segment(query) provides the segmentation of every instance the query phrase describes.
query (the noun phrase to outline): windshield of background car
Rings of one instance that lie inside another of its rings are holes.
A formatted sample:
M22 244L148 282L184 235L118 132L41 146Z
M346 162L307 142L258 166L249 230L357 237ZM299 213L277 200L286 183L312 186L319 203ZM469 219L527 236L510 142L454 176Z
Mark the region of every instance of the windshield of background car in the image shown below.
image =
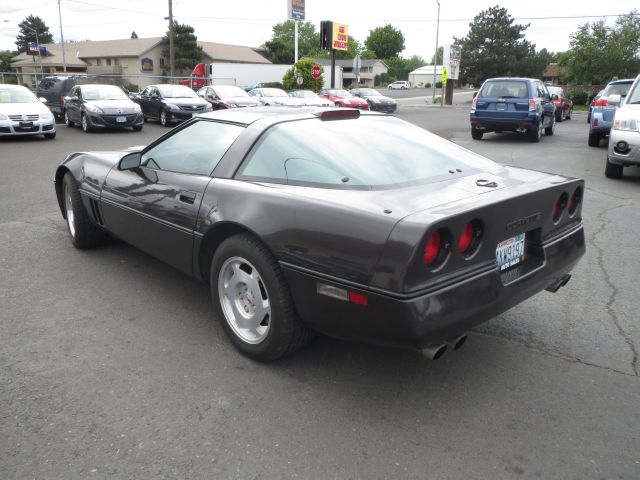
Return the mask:
M529 98L527 82L514 80L497 80L495 81L489 81L484 84L477 97L492 98Z
M350 92L349 92L345 90L339 89L337 90L331 90L327 93L329 93L329 95L337 97L350 97L352 96Z
M362 88L361 90L360 88L360 94L364 96L382 96L377 90L373 89L366 88Z
M35 103L39 101L37 97L27 89L23 87L0 87L0 103Z
M558 95L556 96L561 97L563 96L563 92L561 88L557 87L552 87L548 86L547 89L551 95Z
M301 90L303 91L298 91L292 92L294 97L305 98L316 98L317 96L314 92L306 90Z
M219 97L229 98L233 98L240 97L245 98L249 95L243 90L238 87L232 86L218 86L213 89Z
M629 91L632 84L631 82L627 83L623 83L609 84L605 89L603 96L608 96L614 94L622 95L620 96L625 98Z
M84 86L82 89L83 98L88 101L105 100L127 100L128 96L118 87L114 86Z
M287 93L283 90L274 88L266 88L262 89L262 95L266 97L288 97Z
M162 97L167 98L196 98L198 97L196 93L188 87L179 85L158 85L157 87Z
M309 185L325 188L383 189L450 178L455 174L464 175L485 168L492 172L497 168L496 164L442 139L422 129L396 118L367 116L362 116L358 119L327 121L316 119L280 123L267 130L259 140L239 170L236 178L244 180L286 184Z

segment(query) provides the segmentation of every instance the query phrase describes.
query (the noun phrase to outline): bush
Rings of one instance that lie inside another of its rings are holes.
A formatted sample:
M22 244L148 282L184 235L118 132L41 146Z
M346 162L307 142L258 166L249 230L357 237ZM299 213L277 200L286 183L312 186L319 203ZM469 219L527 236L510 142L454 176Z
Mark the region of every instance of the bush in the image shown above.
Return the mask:
M441 81L437 81L436 84L436 89L441 89L442 87L442 83Z
M568 92L568 97L576 104L581 105L585 105L589 102L589 97L591 96L589 92L582 90L578 90L576 91Z

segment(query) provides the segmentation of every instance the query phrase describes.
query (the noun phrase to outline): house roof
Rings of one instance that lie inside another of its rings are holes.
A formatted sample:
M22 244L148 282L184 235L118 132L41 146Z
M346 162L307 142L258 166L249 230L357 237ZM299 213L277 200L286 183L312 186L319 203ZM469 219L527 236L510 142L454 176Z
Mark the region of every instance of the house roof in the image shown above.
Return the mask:
M151 38L122 39L99 41L65 42L65 59L68 66L87 66L85 59L97 58L138 57L158 46L163 42L163 37L149 37ZM251 47L218 43L198 41L206 56L213 60L223 62L254 63L272 63ZM54 65L62 65L62 46L54 43L43 45L47 50L47 54L41 57L43 66ZM23 53L13 58L12 63L13 67L32 66L34 60L30 54ZM40 64L40 59L36 57L36 63Z
M544 77L558 77L563 73L564 69L565 68L561 67L558 63L551 63L546 66L546 67L542 75Z

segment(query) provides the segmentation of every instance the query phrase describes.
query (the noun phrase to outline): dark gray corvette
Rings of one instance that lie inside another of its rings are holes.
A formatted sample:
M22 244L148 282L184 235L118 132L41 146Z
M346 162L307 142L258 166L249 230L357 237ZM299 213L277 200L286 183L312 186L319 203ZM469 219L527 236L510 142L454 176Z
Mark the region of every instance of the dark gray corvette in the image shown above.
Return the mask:
M449 347L461 347L467 330L543 290L555 291L568 281L570 271L586 250L581 214L584 183L580 180L499 165L394 117L348 109L257 109L227 110L200 115L139 151L73 153L56 169L55 182L56 194L74 246L84 248L101 244L111 234L210 284L215 310L232 342L246 355L266 362L300 349L318 331L337 337L418 349L435 359Z

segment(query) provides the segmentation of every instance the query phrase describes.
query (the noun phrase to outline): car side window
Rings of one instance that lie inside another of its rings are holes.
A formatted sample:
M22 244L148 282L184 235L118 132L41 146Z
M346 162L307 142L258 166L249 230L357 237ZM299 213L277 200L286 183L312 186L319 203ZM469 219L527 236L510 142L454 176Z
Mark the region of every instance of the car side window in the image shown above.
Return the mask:
M147 151L142 155L141 164L150 168L194 175L210 175L224 154L244 129L238 125L200 120L178 131Z

